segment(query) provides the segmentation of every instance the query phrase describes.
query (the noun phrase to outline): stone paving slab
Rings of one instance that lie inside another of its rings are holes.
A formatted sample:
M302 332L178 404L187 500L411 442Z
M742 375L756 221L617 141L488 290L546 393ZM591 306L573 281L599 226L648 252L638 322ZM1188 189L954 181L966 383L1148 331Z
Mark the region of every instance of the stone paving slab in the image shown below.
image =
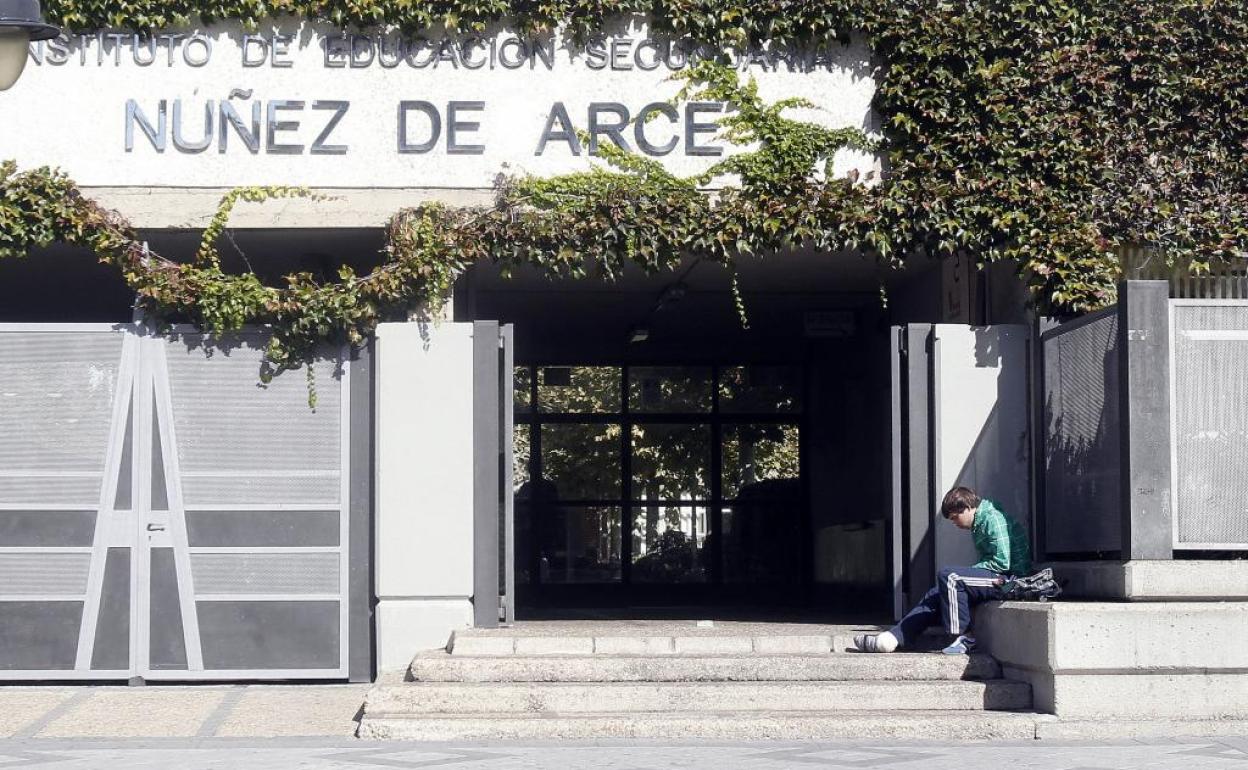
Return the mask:
M0 737L21 736L42 717L66 701L74 694L74 690L69 688L5 688L0 694Z
M0 686L0 737L49 739L62 738L210 738L220 736L302 736L347 738L355 734L358 717L370 684L340 685L151 686L140 688L89 686L44 687Z
M281 739L175 739L134 741L0 740L0 767L34 767L58 770L90 770L118 768L149 770L311 770L385 768L453 768L457 770L657 770L665 767L686 770L717 770L744 768L751 770L812 770L816 768L897 768L901 770L1001 770L1004 766L1038 770L1227 770L1248 765L1248 738L1046 743L1034 741L967 745L945 742L864 741L850 742L774 742L766 743L663 741L526 742L423 744L381 744L364 741Z
M194 737L200 734L201 727L225 700L226 691L214 688L179 688L178 692L151 690L126 690L120 689L84 690L88 695L52 721L37 733L38 737Z
M330 736L351 737L355 734L359 712L365 695L370 687L366 685L344 685L337 687L253 687L248 689L231 712L221 723L214 735L226 737L255 736Z

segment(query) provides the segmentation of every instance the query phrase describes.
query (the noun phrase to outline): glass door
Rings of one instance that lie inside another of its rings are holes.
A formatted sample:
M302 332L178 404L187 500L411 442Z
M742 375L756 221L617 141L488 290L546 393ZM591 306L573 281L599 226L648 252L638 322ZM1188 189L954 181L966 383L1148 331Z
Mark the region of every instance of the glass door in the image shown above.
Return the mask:
M584 606L638 602L664 604L727 598L748 587L795 587L806 579L807 520L801 470L802 370L792 366L522 366L515 369L516 580L526 604Z

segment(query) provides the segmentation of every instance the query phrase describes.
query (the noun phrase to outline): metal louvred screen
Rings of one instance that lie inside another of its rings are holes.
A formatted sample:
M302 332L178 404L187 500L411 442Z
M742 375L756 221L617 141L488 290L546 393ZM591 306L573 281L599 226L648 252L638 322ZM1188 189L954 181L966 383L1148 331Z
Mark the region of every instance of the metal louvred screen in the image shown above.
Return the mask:
M1172 436L1174 481L1175 547L1190 549L1248 549L1248 478L1244 473L1243 458L1248 456L1248 302L1196 302L1174 301L1172 323Z

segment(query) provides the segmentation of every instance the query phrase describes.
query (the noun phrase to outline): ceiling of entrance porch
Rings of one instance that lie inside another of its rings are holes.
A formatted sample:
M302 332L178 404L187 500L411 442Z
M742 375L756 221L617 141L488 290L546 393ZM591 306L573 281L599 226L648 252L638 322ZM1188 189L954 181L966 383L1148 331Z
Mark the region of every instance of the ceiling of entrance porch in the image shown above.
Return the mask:
M737 265L741 289L751 292L825 292L878 294L880 282L891 283L899 274L855 253L796 250L760 257L741 258ZM607 280L600 269L591 268L587 277L578 279L553 279L536 269L521 269L506 278L495 265L474 266L470 280L476 292L536 291L590 293L597 292L660 291L677 281L693 292L725 292L731 290L731 273L718 264L687 258L677 270L648 274L639 268L628 266L620 276Z

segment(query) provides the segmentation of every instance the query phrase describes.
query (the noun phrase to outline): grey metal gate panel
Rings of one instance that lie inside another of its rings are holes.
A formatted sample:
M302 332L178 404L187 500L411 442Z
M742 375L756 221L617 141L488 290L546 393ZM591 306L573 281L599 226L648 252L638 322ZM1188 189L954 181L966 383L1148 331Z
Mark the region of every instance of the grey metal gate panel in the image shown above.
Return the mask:
M892 545L894 584L893 614L898 617L930 588L935 571L933 526L935 442L937 437L932 422L934 361L932 347L933 325L913 323L890 328L895 340L892 347L893 500Z
M1121 484L1122 460L1120 402L1119 314L1115 307L1051 329L1042 336L1042 417L1043 446L1044 553L1051 554L1116 551L1121 548Z
M126 328L101 325L28 326L0 324L0 679L125 677L129 670L130 565L133 541L132 461L127 429L137 340ZM99 608L124 622L96 623Z
M1248 478L1243 471L1248 452L1248 300L1171 300L1171 320L1171 459L1173 491L1173 543L1175 549L1248 550Z
M340 361L320 361L317 410L308 409L305 379L297 374L277 378L263 388L257 381L265 337L249 333L228 349L206 353L195 333L153 338L130 326L0 325L0 679L145 678L158 679L347 678L349 669L349 374Z
M499 399L501 414L499 425L500 473L499 493L502 509L500 520L500 578L501 606L500 620L506 624L514 623L516 606L515 580L514 505L514 383L514 325L506 324L500 327Z
M159 617L180 618L182 633L148 638L148 664L141 674L148 678L341 678L348 674L349 442L349 368L334 360L320 360L315 409L309 408L306 378L294 372L261 386L257 381L266 340L262 334L242 335L226 350L204 351L201 335L186 333L150 340L157 423L153 429L154 473L148 538L153 556L160 555L165 564L150 560L151 628Z

